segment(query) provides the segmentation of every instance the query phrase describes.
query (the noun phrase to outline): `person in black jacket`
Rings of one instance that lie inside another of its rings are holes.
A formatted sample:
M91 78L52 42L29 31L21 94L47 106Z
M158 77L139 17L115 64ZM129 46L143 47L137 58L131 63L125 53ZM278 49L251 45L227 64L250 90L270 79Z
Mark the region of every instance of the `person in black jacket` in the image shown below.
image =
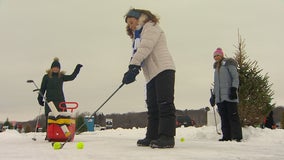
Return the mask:
M59 71L61 70L61 66L57 57L55 57L50 69L48 69L42 79L40 90L41 94L46 96L46 100L47 102L45 102L43 97L39 94L37 98L38 102L41 106L45 106L45 110L46 122L47 124L48 114L51 111L47 103L51 101L52 100L58 111L61 111L59 107L59 103L61 102L65 102L65 99L63 89L63 82L67 81L71 81L74 80L80 71L80 69L82 66L81 64L77 64L77 65L74 71L71 75L65 75L65 71ZM62 107L66 107L64 104Z
M267 117L266 117L264 121L264 125L266 128L275 129L276 127L275 120L274 122L273 115L273 111L271 111Z

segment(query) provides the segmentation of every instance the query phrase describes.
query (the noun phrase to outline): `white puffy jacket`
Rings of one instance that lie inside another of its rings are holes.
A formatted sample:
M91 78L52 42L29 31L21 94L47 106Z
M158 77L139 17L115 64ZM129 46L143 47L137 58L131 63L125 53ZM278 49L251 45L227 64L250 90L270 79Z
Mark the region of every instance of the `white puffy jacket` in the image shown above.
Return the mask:
M130 62L130 64L141 66L147 83L158 74L163 71L166 70L175 70L175 66L172 58L167 47L167 43L165 35L163 31L159 26L158 24L154 25L154 23L150 21L143 26L143 29L141 33L141 41L139 46L138 47L136 52L132 58Z

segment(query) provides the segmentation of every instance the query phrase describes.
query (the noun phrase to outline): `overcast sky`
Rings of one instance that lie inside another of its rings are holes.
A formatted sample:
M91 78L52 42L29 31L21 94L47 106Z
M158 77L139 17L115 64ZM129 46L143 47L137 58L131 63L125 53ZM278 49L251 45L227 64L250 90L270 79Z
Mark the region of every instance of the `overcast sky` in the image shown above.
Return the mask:
M78 112L93 112L106 100L121 83L123 75L127 68L131 52L131 41L125 31L124 15L131 7L147 9L160 16L160 25L166 33L169 49L174 59L177 69L176 73L175 104L177 109L197 109L209 106L208 100L210 95L209 91L213 78L213 62L212 52L220 46L228 57L233 57L238 39L238 29L245 40L247 54L251 60L256 60L263 70L262 74L268 73L269 81L273 84L272 89L275 93L273 102L277 105L284 105L283 69L284 49L284 0L240 0L236 1L228 0L144 0L25 0L0 0L0 43L1 65L0 70L1 74L0 93L0 121L11 120L31 120L38 115L40 108L36 100L37 94L33 92L34 86L25 82L29 79L33 79L39 86L46 70L49 69L54 57L59 57L62 69L71 75L77 63L83 64L80 74L74 81L64 83L64 89L66 101L75 101L79 103ZM146 111L145 104L145 82L143 74L139 74L136 82L122 87L115 95L100 111L105 114L114 113L121 113Z

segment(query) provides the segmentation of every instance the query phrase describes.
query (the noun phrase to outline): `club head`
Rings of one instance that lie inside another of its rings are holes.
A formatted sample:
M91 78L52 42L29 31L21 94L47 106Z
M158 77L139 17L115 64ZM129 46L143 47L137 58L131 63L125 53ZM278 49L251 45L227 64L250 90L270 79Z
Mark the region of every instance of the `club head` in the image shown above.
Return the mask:
M65 144L66 143L62 143L60 147L61 150Z
M27 83L33 83L35 81L31 80L27 80Z
M204 111L210 111L210 108L208 107L203 108L206 110Z
M33 92L40 91L40 89L34 89Z

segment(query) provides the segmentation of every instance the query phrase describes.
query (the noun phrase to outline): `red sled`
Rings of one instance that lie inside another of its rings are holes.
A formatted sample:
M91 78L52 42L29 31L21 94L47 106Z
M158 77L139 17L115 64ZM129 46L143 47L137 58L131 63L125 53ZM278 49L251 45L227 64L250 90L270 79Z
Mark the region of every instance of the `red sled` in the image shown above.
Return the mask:
M76 122L75 118L72 113L74 109L78 108L78 103L76 102L62 102L59 104L59 108L62 109L63 112L62 112L59 112L59 115L55 116L52 112L49 113L48 118L47 135L47 139L51 142L65 142L66 140L71 141L75 140L74 139L76 128ZM72 107L67 107L68 104L72 104ZM68 109L71 110L71 114L70 112L65 112L63 111L67 111ZM61 106L66 103L66 107Z

